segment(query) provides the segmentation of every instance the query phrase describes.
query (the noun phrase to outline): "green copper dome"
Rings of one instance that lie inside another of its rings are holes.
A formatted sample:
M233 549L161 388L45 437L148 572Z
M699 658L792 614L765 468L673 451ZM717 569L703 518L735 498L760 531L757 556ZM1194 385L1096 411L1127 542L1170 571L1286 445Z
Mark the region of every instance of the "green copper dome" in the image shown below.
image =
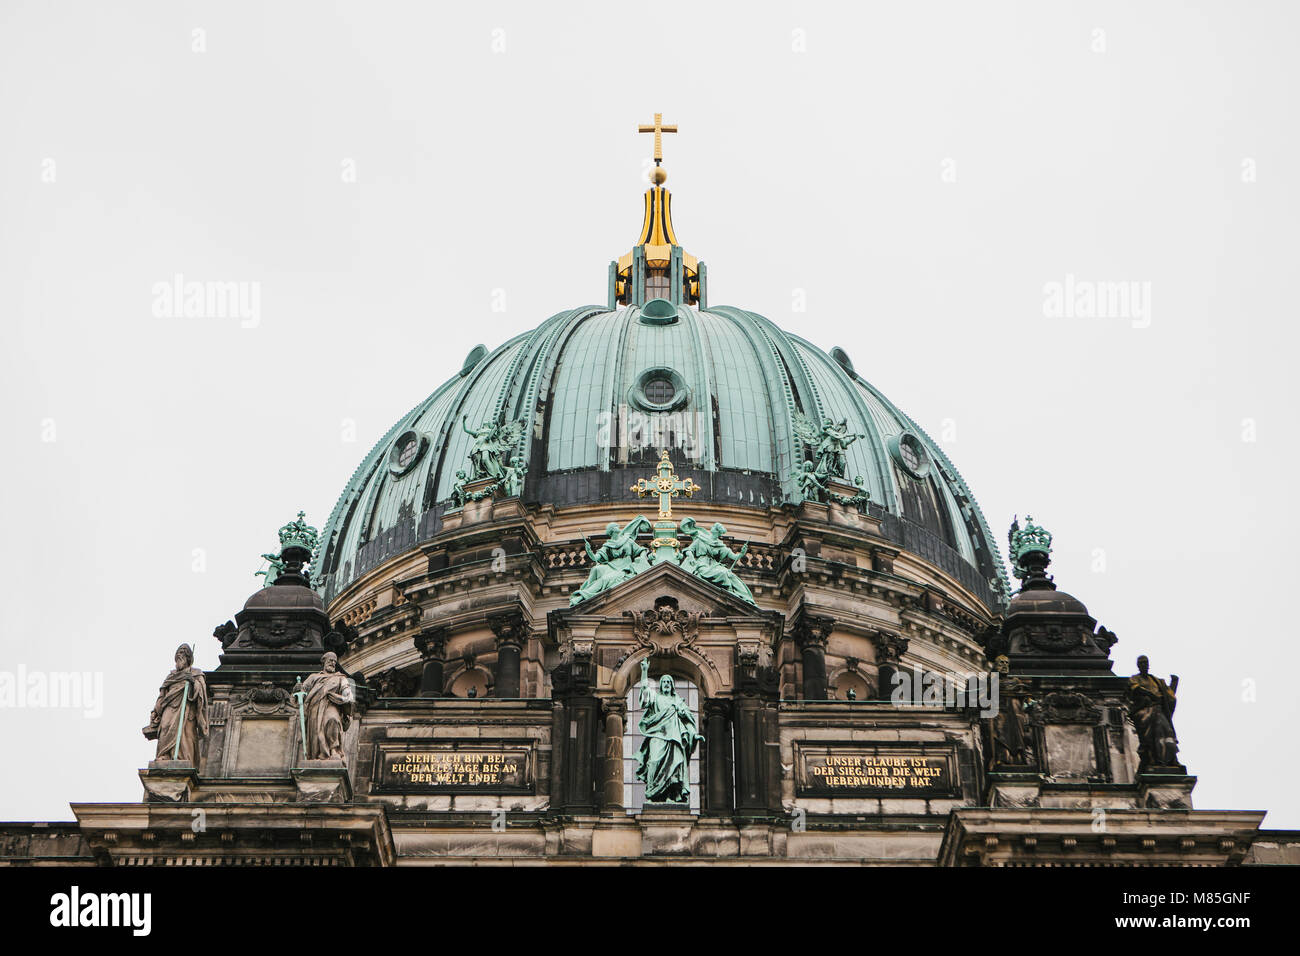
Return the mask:
M869 507L899 545L953 574L988 602L1006 582L993 538L971 493L943 452L917 425L857 374L841 349L833 357L755 313L724 306L702 308L655 299L641 305L589 306L560 313L489 352L476 348L459 372L394 425L353 473L323 532L316 578L328 600L369 569L435 535L474 440L461 426L464 419L472 429L487 421L523 422L525 434L517 449L528 469L521 496L525 503L546 503L558 508L602 501L628 500L630 514L641 508L629 485L653 471L662 447L670 449L679 473L702 486L702 500L766 509L802 500L795 474L807 456L799 423L843 420L858 439L844 451L844 478L869 493Z

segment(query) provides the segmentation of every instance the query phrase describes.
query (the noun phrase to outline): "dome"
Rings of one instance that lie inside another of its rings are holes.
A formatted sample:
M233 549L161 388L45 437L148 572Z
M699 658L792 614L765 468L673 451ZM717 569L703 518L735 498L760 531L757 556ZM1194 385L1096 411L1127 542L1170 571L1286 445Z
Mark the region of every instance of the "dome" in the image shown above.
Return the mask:
M520 496L525 503L560 507L626 499L631 509L640 507L629 485L653 471L662 448L669 448L680 475L694 479L705 500L763 510L801 501L795 474L809 454L799 431L800 420L845 422L858 439L846 449L845 480L870 494L868 506L893 541L953 575L989 605L1007 582L994 540L971 493L945 454L916 424L857 373L842 348L827 353L756 313L733 307L675 304L661 297L620 307L612 290L610 303L564 311L491 351L480 346L471 352L460 371L392 426L349 480L324 530L315 579L329 600L372 567L435 536L475 439L465 431L487 421L520 422L523 437L516 449L527 471Z
M244 610L278 611L324 610L323 603L318 593L305 585L283 584L263 587L254 592L244 604Z
M1087 607L1074 596L1054 588L1033 589L1027 588L1016 593L1010 600L1006 613L1008 620L1018 615L1046 616L1044 615L1088 617Z

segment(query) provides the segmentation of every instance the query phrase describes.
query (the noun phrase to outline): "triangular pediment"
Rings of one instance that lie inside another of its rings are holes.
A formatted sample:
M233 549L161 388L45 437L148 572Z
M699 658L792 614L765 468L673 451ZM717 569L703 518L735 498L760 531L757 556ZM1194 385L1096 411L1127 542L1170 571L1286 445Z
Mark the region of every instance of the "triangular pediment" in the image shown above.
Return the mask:
M704 581L673 564L658 564L585 602L552 613L563 618L586 617L620 617L626 611L640 611L652 606L656 598L667 595L676 599L681 610L701 613L710 617L771 617L770 612L766 612L723 589Z

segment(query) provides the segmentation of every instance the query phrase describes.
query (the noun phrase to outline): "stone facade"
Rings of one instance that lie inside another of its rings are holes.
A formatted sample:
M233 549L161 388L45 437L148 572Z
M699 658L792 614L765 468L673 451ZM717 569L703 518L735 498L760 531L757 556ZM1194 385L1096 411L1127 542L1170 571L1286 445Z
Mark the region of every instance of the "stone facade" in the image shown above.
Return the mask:
M707 305L706 268L676 245L662 176L646 195L647 224L635 249L611 265L608 304L564 311L492 351L477 346L454 377L395 425L355 470L319 539L302 515L282 529L267 581L215 635L221 664L206 674L185 668L181 649L145 734L185 742L143 768L140 804L74 804L77 824L0 824L0 862L105 865L252 864L365 865L637 863L968 865L1226 864L1295 862L1297 834L1259 831L1263 813L1194 809L1195 777L1179 762L1172 722L1177 680L1114 674L1109 651L1118 639L1046 576L1051 536L1033 524L1012 526L1012 558L1023 588L1010 596L1005 566L978 504L941 447L859 375L843 348L824 353L753 312ZM667 685L668 714L688 728L661 794L687 794L685 803L647 803L639 756L654 701L648 674ZM649 549L634 539L653 528Z
M1139 772L1138 742L1128 710L1128 679L1112 674L1108 642L1076 600L1056 591L996 615L940 570L889 545L871 516L834 504L771 509L762 519L696 503L700 518L726 517L755 545L742 572L758 607L670 565L661 565L572 608L567 597L587 573L574 551L574 531L601 522L601 505L570 515L493 497L467 507L439 538L369 574L325 608L302 576L291 573L253 595L235 623L218 629L222 664L207 674L209 727L197 766L163 759L143 770L141 804L74 804L77 824L9 825L0 830L0 858L9 863L415 865L466 863L678 862L919 865L1262 864L1295 861L1300 850L1296 834L1259 831L1263 813L1192 809L1194 778L1183 772ZM691 805L637 805L627 770L641 660L693 688L704 745L695 757ZM354 683L356 700L340 761L305 760L296 684L333 647ZM1013 648L1015 668L1003 668L997 717L974 700L927 700L926 681L992 673L991 657ZM1068 666L1037 655L1025 633L1051 630L1061 612L1095 641ZM897 673L918 685L908 698L890 699Z

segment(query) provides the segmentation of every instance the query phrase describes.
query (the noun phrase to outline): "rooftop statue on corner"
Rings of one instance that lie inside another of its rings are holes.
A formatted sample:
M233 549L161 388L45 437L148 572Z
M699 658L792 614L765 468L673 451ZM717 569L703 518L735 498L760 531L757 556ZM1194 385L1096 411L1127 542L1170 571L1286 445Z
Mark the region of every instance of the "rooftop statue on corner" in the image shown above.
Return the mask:
M1157 768L1182 768L1177 759L1178 743L1172 721L1179 678L1174 674L1168 683L1150 674L1148 656L1142 655L1137 658L1138 673L1129 678L1129 691L1130 715L1139 739L1140 773Z
M295 689L295 695L300 702L305 758L309 760L345 760L343 737L350 725L356 698L352 679L339 670L337 654L327 651L321 658L321 670L311 675Z
M793 477L801 500L819 502L832 502L865 510L870 494L861 489L855 495L845 495L830 488L827 483L833 481L848 482L846 449L865 435L850 432L846 418L837 423L826 417L820 426L804 415L796 413L793 418L796 435L805 444L813 448L814 457L796 466ZM862 476L854 476L853 484L862 489L864 482Z
M164 678L147 727L143 729L144 738L157 741L156 760L185 762L198 767L199 740L207 736L209 728L207 709L208 698L205 678L201 669L193 667L194 651L189 645L181 644L174 654L174 669Z

